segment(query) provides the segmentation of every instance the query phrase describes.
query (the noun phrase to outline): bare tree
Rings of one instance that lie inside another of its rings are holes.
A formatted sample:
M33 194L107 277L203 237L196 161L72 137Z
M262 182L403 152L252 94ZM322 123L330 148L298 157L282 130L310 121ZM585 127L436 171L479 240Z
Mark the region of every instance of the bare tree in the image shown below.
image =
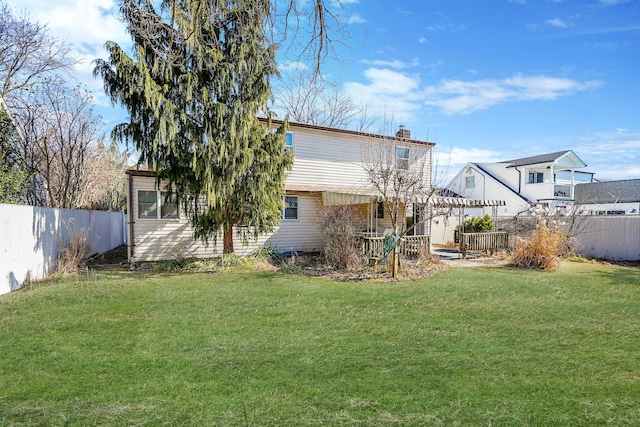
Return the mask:
M106 150L97 144L100 118L93 109L93 100L89 93L73 85L73 67L78 61L73 57L71 49L65 42L49 35L47 27L32 20L27 14L15 15L4 1L0 0L0 99L4 99L13 116L13 121L19 137L13 138L11 147L20 158L21 176L29 180L25 197L29 204L66 208L85 207L108 209L121 209L124 193L124 168L126 164L126 155L121 154L115 145Z
M403 238L410 230L426 222L429 218L427 214L427 208L429 200L436 191L431 184L431 151L429 147L422 148L415 144L409 144L398 138L391 138L383 141L371 141L364 150L362 164L368 179L368 183L378 196L392 224L393 232L398 240ZM408 228L405 221L407 209L414 209L422 215ZM397 278L397 250L394 250L392 275Z
M27 15L15 16L4 1L0 1L0 94L11 109L24 97L24 92L33 90L45 78L64 73L70 73L77 60L72 56L70 47L65 42L48 35L47 27L31 20Z
M127 153L121 151L114 141L108 147L100 140L90 156L84 175L85 182L79 197L78 208L112 211L123 211L126 207L126 185Z
M18 146L28 171L32 172L33 180L28 200L31 204L54 207L74 208L79 206L81 194L86 184L87 168L97 143L99 116L94 113L91 95L78 87L71 88L59 79L52 78L43 81L36 90L30 91L13 110L15 115L17 125L23 137L19 141Z
M322 63L328 58L340 59L336 49L336 45L344 45L348 37L344 22L337 11L342 7L342 0L287 0L283 1L269 0L269 13L265 18L263 31L268 34L272 43L282 46L287 57L295 61L307 61L313 64L313 75L319 75ZM191 48L198 45L206 49L218 50L220 46L215 43L216 38L203 38L199 36L201 28L210 24L197 18L203 8L204 0L181 3L176 0L154 1L136 1L121 1L121 14L132 34L136 34L142 40L151 41L158 38L158 29L162 29L164 36L177 42L172 45L159 48L153 43L148 44L169 63L176 65L185 59L180 54L180 46ZM185 13L173 15L179 3L184 7ZM169 24L162 18L170 16ZM178 30L179 26L189 31Z
M286 72L274 88L276 109L285 113L291 119L298 122L338 128L346 128L360 115L360 110L354 103L349 94L341 91L338 83L326 81L320 76L304 70Z

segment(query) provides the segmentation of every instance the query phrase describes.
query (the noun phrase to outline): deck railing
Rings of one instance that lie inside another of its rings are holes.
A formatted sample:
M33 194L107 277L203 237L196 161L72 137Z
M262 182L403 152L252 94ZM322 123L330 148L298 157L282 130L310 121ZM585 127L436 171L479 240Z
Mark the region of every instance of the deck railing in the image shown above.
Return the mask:
M461 233L459 241L459 249L465 259L467 250L482 251L493 253L495 251L499 249L507 249L509 245L508 233L504 232L487 232L483 233Z
M399 253L404 256L418 255L422 252L428 252L430 247L430 237L425 235L420 235L418 236L406 236L401 239L399 243ZM383 247L384 237L380 236L362 236L361 239L362 240L361 253L369 259L378 259L384 257L384 251Z

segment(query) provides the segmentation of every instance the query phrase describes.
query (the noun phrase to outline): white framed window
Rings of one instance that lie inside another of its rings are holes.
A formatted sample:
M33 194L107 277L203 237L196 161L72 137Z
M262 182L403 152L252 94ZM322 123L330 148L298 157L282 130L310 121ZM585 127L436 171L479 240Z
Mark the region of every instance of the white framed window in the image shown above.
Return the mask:
M284 196L284 203L282 215L283 220L298 220L298 196Z
M177 194L164 191L150 190L138 190L138 219L178 219L179 216L177 198Z
M542 172L529 172L528 177L528 182L529 184L538 183L543 183L544 181L544 173Z
M397 147L396 152L396 165L397 169L403 169L405 170L409 168L409 148L407 147Z
M466 188L475 188L475 176L467 176L469 177L465 177L465 184Z
M293 134L290 132L286 132L285 139L285 149L288 149L292 151L293 153L294 147L293 138Z

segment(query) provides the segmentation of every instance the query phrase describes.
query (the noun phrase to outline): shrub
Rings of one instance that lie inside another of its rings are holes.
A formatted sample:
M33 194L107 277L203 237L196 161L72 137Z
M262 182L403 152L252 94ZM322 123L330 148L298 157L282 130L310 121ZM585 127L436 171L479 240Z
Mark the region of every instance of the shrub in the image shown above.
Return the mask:
M536 228L529 239L519 239L516 243L515 249L511 257L511 263L519 267L528 268L538 268L548 270L552 270L558 267L562 259L570 254L569 238L556 229L542 225Z
M318 222L322 230L325 244L324 249L325 262L339 269L345 269L353 267L360 263L360 259L358 255L358 250L360 243L357 233L362 228L362 220L355 206L350 205L325 206L318 210Z
M475 217L465 220L464 225L464 232L490 232L493 228L493 224L491 216L488 214L483 215L485 216L479 217Z

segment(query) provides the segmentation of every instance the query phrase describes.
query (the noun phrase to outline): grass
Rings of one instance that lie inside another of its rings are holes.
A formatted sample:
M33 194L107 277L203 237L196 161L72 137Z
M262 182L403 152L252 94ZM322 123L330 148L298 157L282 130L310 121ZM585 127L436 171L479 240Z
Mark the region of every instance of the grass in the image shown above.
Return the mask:
M547 426L640 425L640 269L595 264L564 263L555 273L486 267L452 269L427 279L392 283L351 283L268 272L169 275L132 273L90 274L88 278L62 280L0 297L0 425L148 425L295 426L306 425L409 426L440 425Z

